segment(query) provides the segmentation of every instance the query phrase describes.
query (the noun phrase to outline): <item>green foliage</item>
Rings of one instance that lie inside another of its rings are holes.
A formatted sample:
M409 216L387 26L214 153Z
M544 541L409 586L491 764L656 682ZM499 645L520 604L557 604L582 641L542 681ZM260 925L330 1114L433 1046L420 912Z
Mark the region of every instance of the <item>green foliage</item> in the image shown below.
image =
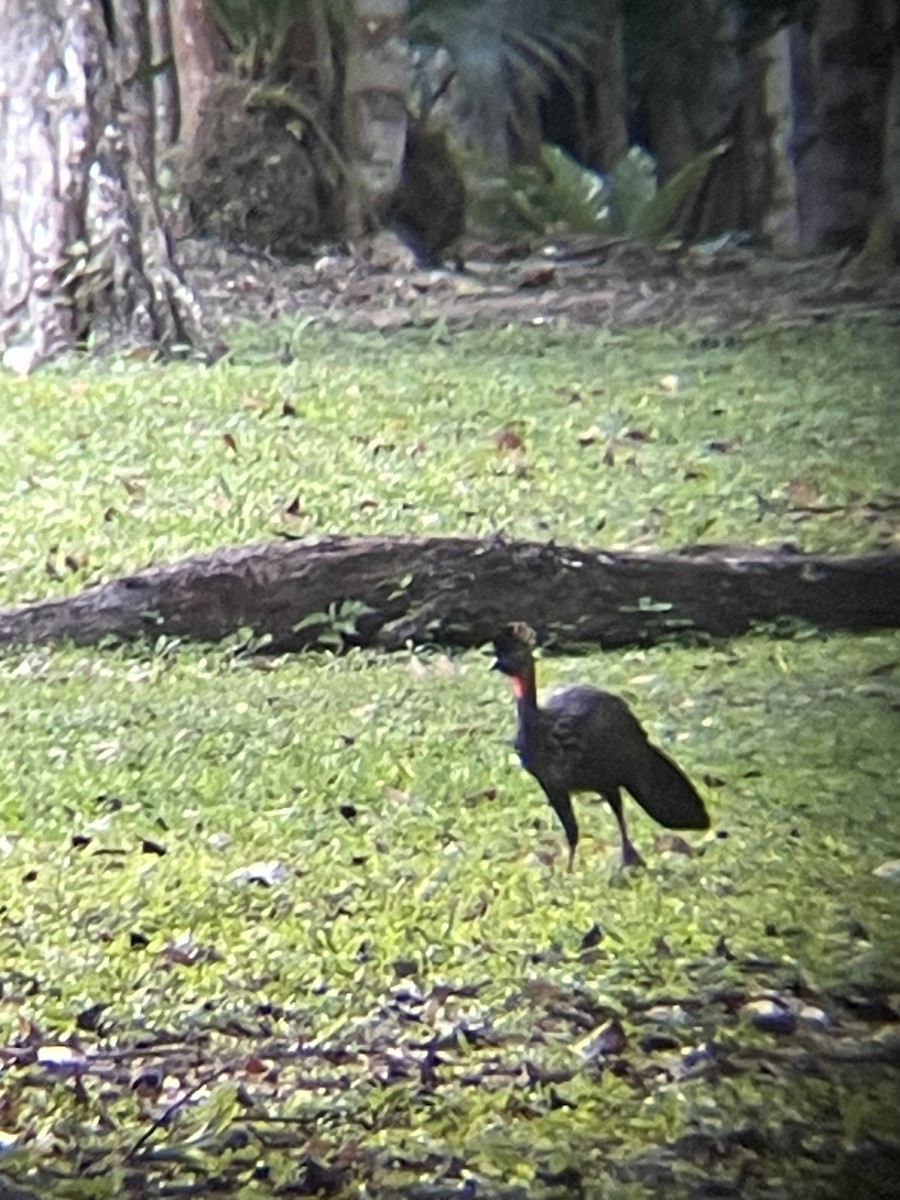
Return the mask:
M604 8L593 0L572 0L563 8L550 0L411 0L408 37L414 42L447 48L457 71L460 88L471 116L490 130L516 123L522 94L542 95L555 79L570 84L572 63L582 63L603 29Z
M497 189L480 211L481 219L499 229L546 233L558 231L596 233L609 230L607 188L601 175L581 167L574 159L558 146L546 145L541 148L541 164L537 166L522 166L511 169L504 186Z
M639 146L632 146L605 177L580 165L559 146L543 145L540 165L513 167L501 184L486 189L474 208L476 218L488 228L509 234L517 232L551 234L559 232L582 233L631 234L657 241L673 231L679 214L702 187L713 162L726 150L725 143L696 156L661 187L657 188L655 160Z
M658 193L655 159L639 146L632 146L613 167L609 176L608 197L609 211L608 218L610 230L619 233L633 233L642 213L646 212Z
M660 239L673 230L679 213L689 204L702 188L711 166L728 148L728 143L723 143L696 156L667 181L657 194L626 218L628 230L651 240Z
M277 57L291 28L309 0L213 0L213 9L240 62L249 75L257 78Z
M213 11L234 52L239 66L252 78L265 78L270 74L292 29L311 4L325 4L325 13L337 47L343 45L343 33L350 15L351 0L213 0Z

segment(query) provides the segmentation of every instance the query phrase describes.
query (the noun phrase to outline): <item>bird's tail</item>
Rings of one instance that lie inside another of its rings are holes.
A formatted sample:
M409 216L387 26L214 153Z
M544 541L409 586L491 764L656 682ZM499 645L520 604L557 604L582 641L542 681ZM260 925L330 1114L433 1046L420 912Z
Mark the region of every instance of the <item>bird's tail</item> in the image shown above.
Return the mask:
M691 782L675 763L660 750L648 743L646 751L635 764L625 785L634 798L648 814L663 826L674 829L707 829L710 823L704 803Z

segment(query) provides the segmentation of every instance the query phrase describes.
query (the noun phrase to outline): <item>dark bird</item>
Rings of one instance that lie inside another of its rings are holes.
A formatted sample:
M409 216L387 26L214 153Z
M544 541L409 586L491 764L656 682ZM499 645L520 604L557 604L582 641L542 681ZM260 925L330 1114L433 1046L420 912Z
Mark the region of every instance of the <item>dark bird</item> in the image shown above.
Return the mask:
M571 871L580 834L571 799L572 792L596 792L612 807L621 835L623 864L640 865L644 862L629 837L622 806L621 789L625 788L651 817L669 829L707 829L710 821L702 800L690 781L668 756L650 743L643 728L622 698L592 686L574 686L553 695L543 708L537 705L533 652L535 637L529 626L515 622L494 638L496 657L493 667L509 676L517 703L518 725L515 746L522 764L538 781L563 826L569 846L568 866Z

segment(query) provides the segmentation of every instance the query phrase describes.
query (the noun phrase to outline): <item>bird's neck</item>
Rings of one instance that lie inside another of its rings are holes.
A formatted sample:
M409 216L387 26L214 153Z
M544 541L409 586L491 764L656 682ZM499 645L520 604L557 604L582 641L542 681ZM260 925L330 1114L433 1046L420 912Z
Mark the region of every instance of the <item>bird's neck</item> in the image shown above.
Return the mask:
M524 719L534 713L536 709L536 684L534 667L532 667L523 673L511 676L511 686L516 700L520 718Z

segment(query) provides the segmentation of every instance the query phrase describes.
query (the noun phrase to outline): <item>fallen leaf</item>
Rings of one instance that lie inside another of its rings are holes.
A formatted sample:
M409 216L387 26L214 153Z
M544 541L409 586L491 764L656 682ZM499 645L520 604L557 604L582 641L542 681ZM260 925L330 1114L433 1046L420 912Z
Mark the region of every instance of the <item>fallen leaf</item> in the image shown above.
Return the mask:
M497 794L497 788L489 787L468 795L464 799L464 805L469 808L474 808L485 802L495 801Z
M542 288L552 283L555 278L555 266L544 266L524 271L519 277L518 286L522 290Z
M666 833L657 837L654 846L656 851L660 853L673 853L691 856L695 853L694 848L683 838L676 834Z
M578 1040L573 1044L573 1048L586 1061L601 1057L620 1054L627 1044L627 1039L623 1026L617 1019L614 1018L598 1030L593 1031L585 1037Z
M227 877L228 882L243 884L260 884L266 887L285 882L292 877L292 872L286 865L276 860L265 860L252 863L247 866L234 871Z
M584 950L596 947L602 939L603 933L601 926L595 922L587 932L582 936L579 949Z
M96 1032L99 1028L101 1016L109 1006L107 1003L99 1002L86 1008L77 1014L75 1021L77 1028L87 1032Z
M167 943L160 954L161 960L165 963L182 966L194 966L209 959L214 957L209 949L195 942L189 935Z
M816 488L809 482L799 478L793 478L786 486L784 490L787 498L794 507L805 508L816 504L820 497Z
M508 427L504 427L497 435L495 441L498 452L520 452L525 450L525 440L517 433Z

